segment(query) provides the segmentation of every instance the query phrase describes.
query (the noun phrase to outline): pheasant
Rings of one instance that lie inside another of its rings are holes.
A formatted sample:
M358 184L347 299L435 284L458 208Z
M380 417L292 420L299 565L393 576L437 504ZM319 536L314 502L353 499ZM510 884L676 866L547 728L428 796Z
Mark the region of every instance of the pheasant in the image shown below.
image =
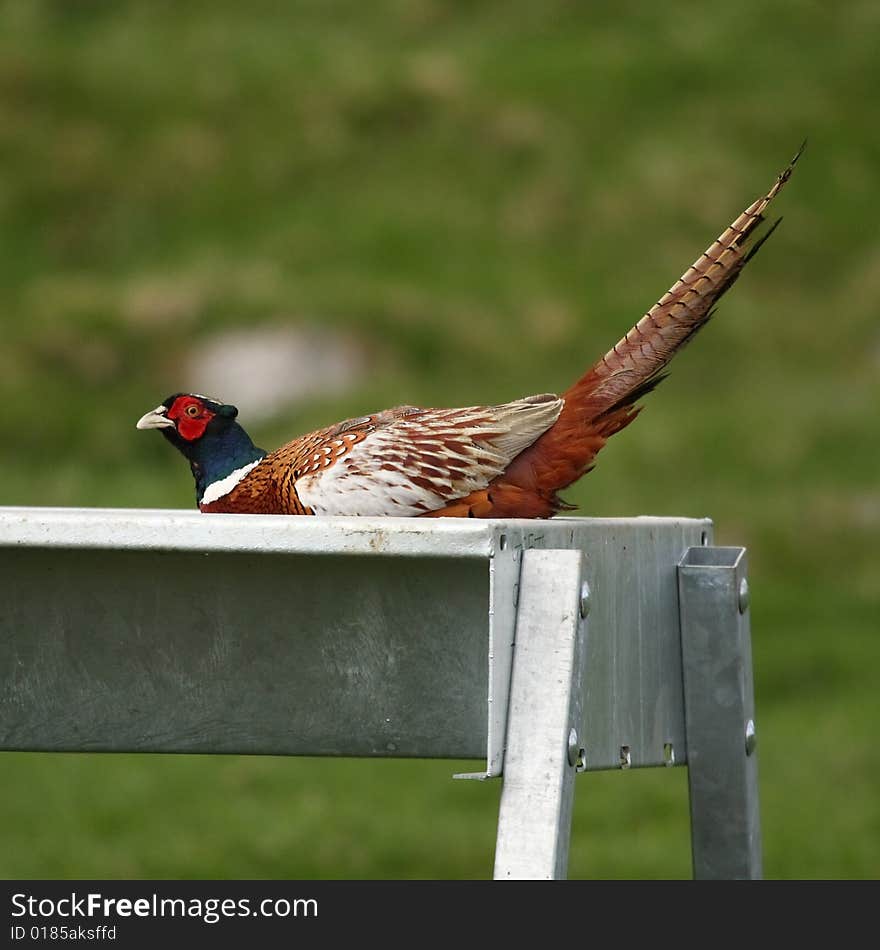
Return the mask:
M256 447L237 420L237 407L198 394L176 393L137 421L137 429L158 429L189 461L195 480L198 506L202 512L307 515L545 518L569 507L558 494L589 471L608 438L630 424L640 411L637 401L658 385L671 358L713 317L713 308L781 219L759 239L755 236L767 208L789 178L803 146L764 196L756 200L732 223L633 328L564 393L536 395L493 406L439 409L404 406L352 419L307 434L270 453Z

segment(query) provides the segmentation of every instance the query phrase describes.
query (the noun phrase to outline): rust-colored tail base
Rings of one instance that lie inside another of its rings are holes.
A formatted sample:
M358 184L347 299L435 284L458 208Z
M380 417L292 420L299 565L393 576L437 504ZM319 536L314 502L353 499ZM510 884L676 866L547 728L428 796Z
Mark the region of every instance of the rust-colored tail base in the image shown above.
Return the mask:
M670 361L712 317L714 306L738 278L744 267L774 230L781 218L758 240L755 234L764 220L764 212L788 180L805 142L768 192L747 208L709 247L661 299L603 358L562 395L566 403L556 423L512 462L510 466L487 487L425 516L488 517L549 517L568 507L556 494L592 469L595 457L610 436L629 425L641 410L634 403L664 379L663 371Z

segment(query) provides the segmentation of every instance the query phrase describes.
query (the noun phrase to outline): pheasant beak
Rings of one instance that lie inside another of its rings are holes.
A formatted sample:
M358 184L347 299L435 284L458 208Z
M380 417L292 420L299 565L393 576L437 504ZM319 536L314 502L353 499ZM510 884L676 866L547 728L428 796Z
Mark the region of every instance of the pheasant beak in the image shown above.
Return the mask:
M141 430L157 428L174 427L175 422L167 417L167 408L163 405L160 406L141 417L136 424L136 428Z

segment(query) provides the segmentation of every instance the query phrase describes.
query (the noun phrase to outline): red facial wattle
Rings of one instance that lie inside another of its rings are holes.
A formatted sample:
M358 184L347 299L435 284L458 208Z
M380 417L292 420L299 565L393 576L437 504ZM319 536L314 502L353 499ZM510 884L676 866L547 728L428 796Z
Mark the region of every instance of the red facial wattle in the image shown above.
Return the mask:
M178 434L187 441L194 441L202 437L209 423L216 414L210 410L199 400L191 396L180 396L172 405L167 413L167 417L175 422Z

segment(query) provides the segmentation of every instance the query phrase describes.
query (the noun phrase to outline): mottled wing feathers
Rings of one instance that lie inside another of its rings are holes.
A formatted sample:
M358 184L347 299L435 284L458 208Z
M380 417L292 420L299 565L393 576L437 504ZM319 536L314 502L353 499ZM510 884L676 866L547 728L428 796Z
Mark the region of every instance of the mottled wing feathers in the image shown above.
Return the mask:
M540 395L497 406L453 409L399 409L369 417L306 437L303 448L294 449L301 465L294 484L301 505L318 515L421 515L485 487L558 419L563 402L555 395ZM266 458L266 462L277 466L286 451L296 448L297 442Z

